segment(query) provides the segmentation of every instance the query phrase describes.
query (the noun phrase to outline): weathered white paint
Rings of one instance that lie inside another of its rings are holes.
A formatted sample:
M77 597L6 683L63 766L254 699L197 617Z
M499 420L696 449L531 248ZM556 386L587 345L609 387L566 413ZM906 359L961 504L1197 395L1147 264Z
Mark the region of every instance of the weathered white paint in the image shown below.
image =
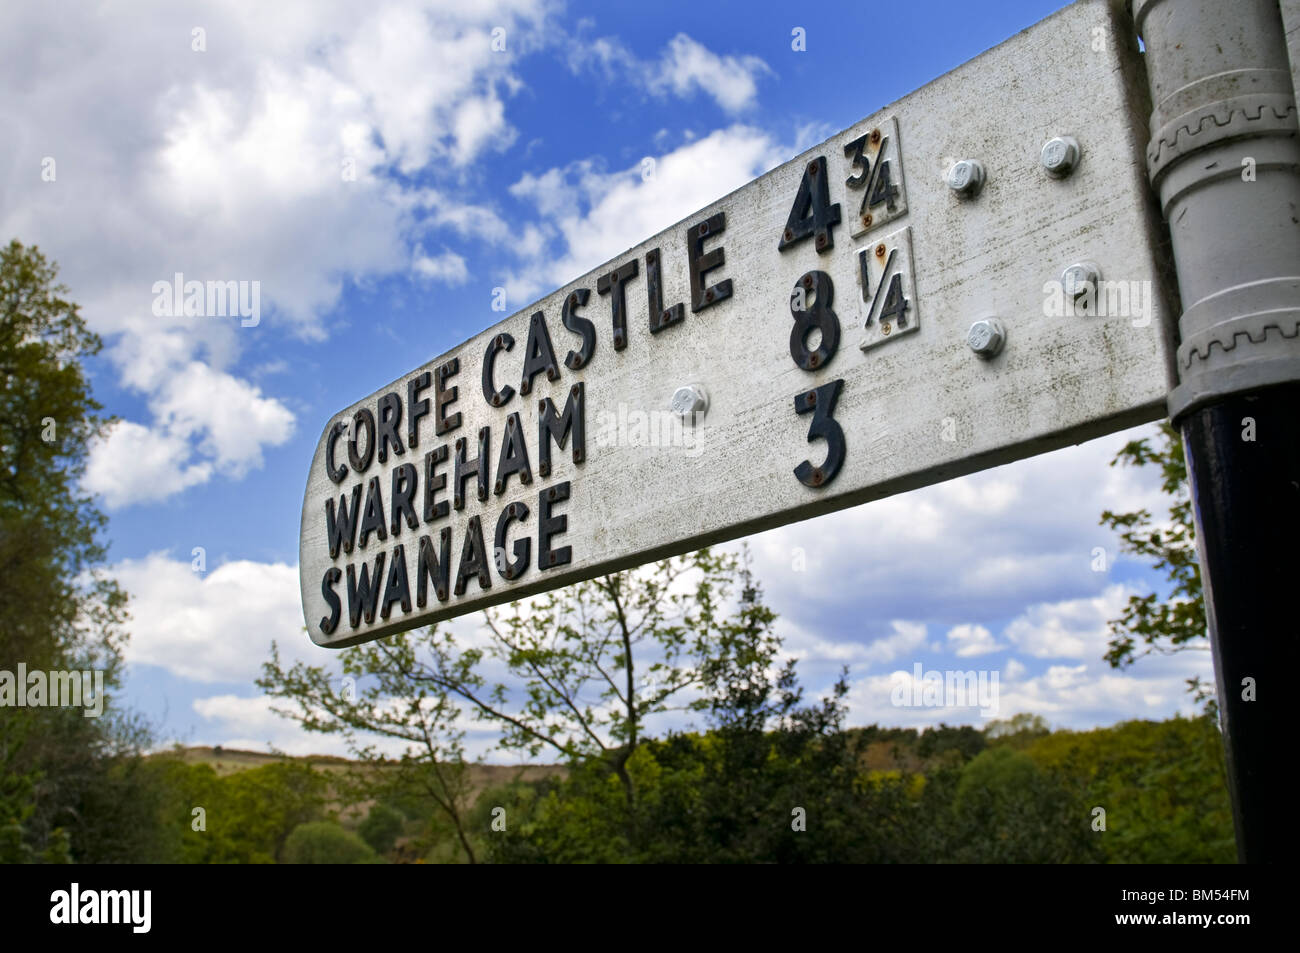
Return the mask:
M1147 186L1144 159L1148 107L1131 25L1116 4L1095 0L1070 6L507 319L329 420L325 429L391 390L406 400L406 379L458 356L460 429L435 439L432 416L423 420L418 453L372 465L365 476L380 475L387 503L391 468L461 435L474 444L479 427L491 426L493 471L507 412L522 413L534 482L482 503L471 493L463 511L331 562L325 537L325 500L351 490L355 476L335 487L325 474L323 437L311 465L301 524L301 581L305 617L313 640L338 648L616 570L994 466L1162 416L1172 373L1165 330L1171 306L1155 253L1162 235ZM453 581L467 518L481 514L488 548L500 509L517 499L530 505L530 519L509 534L534 536L531 568L511 584L494 571L486 592L474 580L465 595L352 629L348 619L346 578L338 585L344 616L328 640L317 627L327 608L319 590L324 571L405 543L408 575L414 592L416 538L452 526ZM596 322L598 341L592 362L552 383L539 376L532 394L497 410L486 405L478 386L485 345L499 331L514 335L515 349L497 357L497 381L518 387L530 314L544 312L559 361L579 341L560 324L561 303L571 290L592 289L584 314ZM865 350L856 251L908 228L920 330ZM896 117L908 212L854 239L849 235L861 193L847 191L844 144ZM815 374L798 369L789 355L790 297L796 281L811 268L831 274L842 335L837 355ZM1104 280L1138 282L1149 311L1143 315L1046 317L1043 286L1080 258L1099 263ZM602 445L602 421L666 413L676 388L702 384L710 403L691 446ZM811 415L795 416L794 395L840 377L845 381L836 413L847 439L847 459L836 480L818 491L803 487L791 472L805 458L821 464L826 444L806 441ZM811 239L781 254L777 247L806 165L825 155L842 220L829 253L817 254ZM556 452L550 478L537 477L537 399L550 395L559 407L575 381L586 382L587 459L575 466L568 452ZM694 315L689 306L685 230L715 212L726 213L726 231L705 248L725 248L725 266L707 275L706 285L730 277L736 290L732 299ZM536 569L537 490L571 480L567 533L554 542L572 547L574 562L560 570ZM613 349L608 298L596 294L596 276L636 257L641 274L628 285L629 339L625 351ZM661 248L665 304L688 302L685 322L652 337L646 321L645 252ZM1072 134L1081 143L1082 161L1069 179L1053 180L1039 167L1040 146L1055 134ZM988 180L976 200L960 200L945 187L946 163L964 156L982 161ZM1006 329L1007 343L997 358L980 360L965 343L971 322L996 315Z

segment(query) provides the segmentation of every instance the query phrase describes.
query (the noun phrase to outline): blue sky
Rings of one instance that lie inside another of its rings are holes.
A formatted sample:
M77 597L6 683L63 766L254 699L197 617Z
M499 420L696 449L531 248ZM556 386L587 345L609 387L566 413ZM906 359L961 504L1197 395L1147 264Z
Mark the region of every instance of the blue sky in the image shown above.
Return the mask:
M15 145L0 160L0 234L42 246L107 346L92 366L95 395L123 422L93 455L86 480L110 516L111 568L134 596L128 700L155 719L168 739L309 751L336 750L330 739L305 737L272 714L252 683L272 638L304 660L332 661L303 633L296 578L301 495L317 436L330 414L497 321L492 290L504 287L511 311L1054 12L1055 0L973 5L946 2L870 5L743 3L584 4L507 0L483 3L234 3L174 9L172 4L8 4L0 15L0 65ZM1161 583L1096 523L1101 509L1162 508L1155 477L1106 466L1130 432L752 538L755 565L810 689L824 690L842 663L851 666L854 723L982 722L977 712L891 708L886 687L897 669L988 669L1002 674L1002 716L1033 709L1056 724L1079 727L1190 710L1183 680L1210 672L1209 654L1147 660L1127 674L1105 668L1105 625L1129 594ZM260 283L260 322L154 314L153 284L174 275ZM691 182L636 203L644 158L690 158ZM858 585L816 594L813 575L791 569L797 550L857 566ZM41 178L46 158L56 161L54 181ZM193 571L194 547L202 547L205 571ZM1095 571L1095 547L1106 550L1106 569ZM803 30L806 50L792 49L794 30Z

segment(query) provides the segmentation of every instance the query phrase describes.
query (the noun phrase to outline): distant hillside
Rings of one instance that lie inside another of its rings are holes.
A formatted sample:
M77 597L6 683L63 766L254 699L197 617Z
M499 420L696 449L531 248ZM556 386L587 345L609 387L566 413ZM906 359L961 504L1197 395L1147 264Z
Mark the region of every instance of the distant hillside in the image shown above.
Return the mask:
M367 764L347 758L325 755L290 756L220 747L195 746L174 748L155 753L156 757L180 757L185 763L210 765L220 777L278 762L293 762L307 765L316 770L330 772L371 769ZM484 765L472 764L470 768L471 781L475 791L514 780L535 781L551 776L568 774L564 765Z

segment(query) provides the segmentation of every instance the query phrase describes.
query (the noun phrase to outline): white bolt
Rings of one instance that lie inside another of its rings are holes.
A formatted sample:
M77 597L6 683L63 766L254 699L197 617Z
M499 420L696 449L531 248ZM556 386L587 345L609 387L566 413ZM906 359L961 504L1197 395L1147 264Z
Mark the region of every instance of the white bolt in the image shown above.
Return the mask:
M707 412L708 404L708 395L701 385L687 385L678 388L673 395L670 405L672 411L691 423Z
M1080 153L1078 141L1068 135L1050 138L1043 146L1040 155L1040 162L1045 170L1054 177L1064 177L1069 175L1077 164Z
M1063 271L1061 279L1064 294L1073 299L1077 299L1090 290L1095 295L1101 276L1099 267L1095 262L1085 261L1072 264Z
M997 355L1002 349L1005 339L1005 332L1000 322L995 318L977 320L969 329L967 340L970 347L979 357L990 358Z
M985 174L983 166L979 161L971 159L963 159L956 162L948 171L946 178L948 187L959 195L967 197L973 197L979 193L985 181Z

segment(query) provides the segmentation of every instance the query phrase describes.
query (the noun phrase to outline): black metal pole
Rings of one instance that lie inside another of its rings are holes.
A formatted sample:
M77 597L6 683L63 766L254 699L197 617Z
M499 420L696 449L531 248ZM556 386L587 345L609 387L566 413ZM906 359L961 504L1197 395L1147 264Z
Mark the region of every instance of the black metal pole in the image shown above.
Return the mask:
M1300 415L1300 385L1286 385L1233 396L1188 414L1181 423L1196 516L1197 542L1216 673L1239 857L1242 862L1294 862L1297 840L1294 823L1294 756L1289 745L1293 695L1288 680L1300 670Z
M1300 130L1283 26L1277 0L1133 0L1134 23L1143 39L1153 109L1147 167L1169 228L1183 311L1177 325L1176 385L1169 394L1169 415L1182 432L1191 483L1200 568L1214 660L1240 862L1293 861L1298 840L1291 805L1288 701L1300 643L1300 557L1300 256Z

